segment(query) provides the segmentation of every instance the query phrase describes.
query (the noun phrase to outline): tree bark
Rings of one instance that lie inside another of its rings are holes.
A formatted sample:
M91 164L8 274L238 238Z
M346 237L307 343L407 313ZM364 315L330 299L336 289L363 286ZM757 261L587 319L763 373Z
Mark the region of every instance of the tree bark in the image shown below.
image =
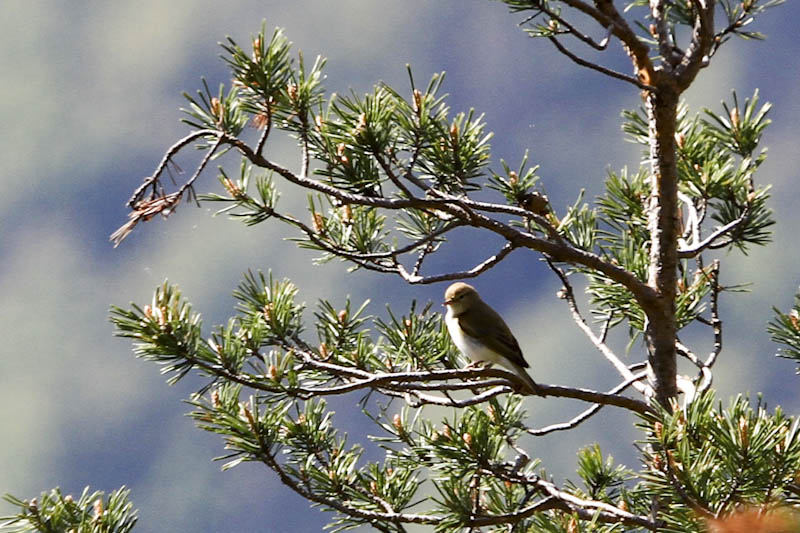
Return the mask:
M677 275L678 259L677 249L680 226L678 206L678 179L676 161L676 143L675 139L678 105L680 92L668 74L661 70L656 91L649 91L645 97L649 123L652 189L648 207L648 224L651 240L648 285L656 291L657 297L654 305L646 307L647 323L645 334L651 378L657 401L666 407L677 394L676 377L676 342L677 326L675 314L676 308Z

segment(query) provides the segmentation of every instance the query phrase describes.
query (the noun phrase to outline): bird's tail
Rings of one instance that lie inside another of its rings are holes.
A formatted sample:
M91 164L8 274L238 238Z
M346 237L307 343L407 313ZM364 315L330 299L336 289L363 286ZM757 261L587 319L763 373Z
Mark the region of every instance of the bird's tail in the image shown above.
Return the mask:
M542 396L543 394L540 388L536 383L530 376L525 369L518 365L511 364L511 369L515 375L519 377L524 383L523 391L528 394L532 394Z

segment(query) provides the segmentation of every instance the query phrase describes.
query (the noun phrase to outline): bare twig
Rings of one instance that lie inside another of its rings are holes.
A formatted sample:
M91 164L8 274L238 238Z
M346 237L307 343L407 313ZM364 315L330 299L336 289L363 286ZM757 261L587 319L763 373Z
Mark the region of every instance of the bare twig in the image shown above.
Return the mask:
M600 333L598 337L601 343L605 343L608 333L610 330L610 326L612 322L614 317L614 313L610 310L603 324Z
M420 276L406 270L400 263L396 263L397 273L410 284L426 284L449 280L455 280L475 277L496 265L504 259L507 255L513 251L515 247L507 242L498 253L488 258L471 269L465 271L453 272L443 274L428 276Z
M271 131L272 123L272 112L271 105L268 103L265 112L266 118L265 118L263 131L258 140L255 150L257 154L262 155L263 149Z
M566 56L578 65L592 69L610 77L630 83L643 90L651 91L656 89L654 86L644 83L634 76L630 76L613 70L584 59L569 51L565 46L561 44L555 36L547 37L562 54Z
M697 388L698 392L706 390L711 384L713 377L711 370L722 350L723 346L723 341L722 322L719 316L719 296L723 289L719 284L719 274L720 264L719 260L714 260L710 269L702 271L704 276L706 276L710 285L710 302L711 318L707 319L701 316L696 317L698 321L712 328L714 339L714 343L711 351L704 362L700 364L701 373L699 377L700 382ZM695 360L700 360L695 355Z
M690 43L674 71L674 78L680 90L684 90L689 87L700 69L707 65L712 52L715 39L714 26L714 11L717 3L712 0L690 0L697 14Z
M434 250L434 246L432 242L428 242L420 251L412 269L411 274L413 276L418 276L424 261L428 254Z
M309 173L310 161L309 139L308 134L309 126L308 119L306 114L301 114L300 118L301 124L300 136L301 156L301 161L300 176L307 178Z
M570 513L575 513L580 519L610 523L621 523L638 526L654 531L663 525L661 521L653 520L629 512L604 502L581 498L558 488L555 484L541 478L535 474L525 474L498 466L494 468L486 469L486 473L494 475L511 482L521 483L534 486L535 490L545 495L544 499L522 510L507 514L490 517L481 517L480 525L491 525L510 522L517 522L537 512L544 510L542 506L551 509L557 509Z
M668 68L674 67L676 62L680 59L680 55L676 57L675 50L675 43L670 32L666 12L666 2L663 0L650 0L650 8L653 19L659 46L659 52L666 62L667 61Z
M553 262L549 257L545 256L546 262L553 272L558 276L562 283L564 298L567 302L574 320L578 326L595 346L626 381L630 381L639 392L647 396L652 394L651 388L645 384L638 383L634 375L616 354L603 342L602 338L597 336L588 325L578 309L573 289L566 274L557 266Z
M419 407L423 405L434 405L458 408L461 408L479 404L487 401L502 394L513 392L513 389L507 385L492 388L484 392L461 400L457 400L450 397L443 397L426 394L422 394L414 391L405 393L393 390L385 390L382 392L388 396L402 398L412 407Z
M547 396L560 397L598 403L604 405L611 405L629 410L640 414L644 414L652 412L650 407L644 402L616 394L606 393L587 389L537 383L541 396ZM429 404L453 407L463 407L480 403L498 395L515 390L507 385L495 388L467 399L455 401L449 398L444 398L436 396L419 394L409 387L413 395L419 399L419 404ZM399 391L399 387L382 390L385 394L399 397L403 396ZM467 389L463 384L460 388Z
M191 135L186 137L171 147L167 154L162 160L153 176L148 178L144 182L134 193L129 202L132 211L129 215L129 221L113 233L110 238L116 248L141 220L148 220L157 214L169 215L180 202L184 194L188 192L190 198L193 197L193 185L222 142L222 137L218 134L217 139L207 152L191 177L174 193L155 195L159 177L167 168L171 157L187 144L199 136ZM153 194L147 199L141 198L145 190L151 185L154 189ZM202 136L208 136L207 130L200 130L204 132Z
M616 8L612 0L594 0L593 5L581 0L563 0L565 4L584 13L612 32L621 42L631 57L636 71L643 84L647 85L647 90L654 89L649 85L654 80L654 68L651 60L649 46L639 38Z
M524 508L514 512L501 515L483 516L474 518L469 521L468 526L473 527L481 527L511 523L516 523L539 512L553 509L568 510L564 503L553 496L548 496Z
M714 345L712 350L705 362L705 366L709 368L713 366L723 347L722 326L722 322L719 317L719 295L722 289L719 284L719 276L720 264L719 260L714 260L710 273L711 291L711 303L710 307L711 313L711 319L710 324L713 330L714 336Z
M177 197L180 198L187 190L191 190L196 180L205 168L222 142L222 136L219 136L215 143L210 147L193 174L176 192Z
M152 176L146 178L143 182L134 192L128 201L126 205L132 208L142 197L147 188L156 184L162 174L168 166L174 156L183 148L198 138L209 137L220 138L220 133L216 130L204 129L195 131L181 139L171 146L166 152L164 156L156 168Z
M410 190L402 183L396 174L391 168L389 163L384 159L381 153L373 151L372 154L375 159L386 175L398 189L404 193L408 198L414 197Z
M557 13L549 9L545 3L540 3L537 7L540 12L545 14L553 20L557 21L559 25L567 29L567 33L571 34L586 44L598 51L602 51L606 50L612 32L609 28L607 35L602 41L598 42L593 39L589 36L578 29ZM531 18L524 20L523 24L531 20Z
M687 219L687 223L681 241L679 241L679 246L683 246L686 244L685 240L691 235L693 243L700 243L700 228L701 220L698 214L698 211L694 203L693 199L681 191L678 191L678 197L679 199L687 209L689 212ZM681 252L679 247L679 257Z
M648 404L642 401L616 394L600 392L588 389L550 385L546 385L537 383L541 396L551 396L569 398L585 401L617 406L642 414L651 413L652 409Z
M527 433L536 436L542 436L553 432L571 429L577 426L598 412L604 405L599 403L593 405L572 419L566 422L549 425L538 429L532 428L526 430ZM621 392L636 381L646 378L646 372L641 372L633 376L633 380L626 380L609 391L609 394L617 394Z
M676 340L676 350L678 354L684 357L695 365L700 370L696 380L697 385L693 384L690 379L678 376L678 388L682 390L685 394L686 402L687 403L694 399L696 395L706 390L711 384L713 380L713 375L709 366L698 357L686 346L678 340Z
M580 517L582 512L589 514L587 519L592 519L595 515L602 521L621 522L633 525L637 525L654 531L663 526L657 521L652 521L648 519L621 509L608 503L599 501L588 500L575 496L557 488L554 484L540 478L536 482L537 486L542 489L548 494L557 498L567 503L573 511L577 512ZM596 512L588 511L590 509L596 509Z
M646 368L647 367L647 363L646 361L642 361L642 362L635 363L628 366L628 369L632 371L641 370Z
M696 366L701 369L706 365L686 346L680 341L676 341L676 347L677 353L685 358L691 362Z
M718 228L703 240L699 242L695 240L691 246L679 249L678 252L680 258L690 258L694 257L703 251L708 248L718 248L730 244L730 240L723 243L716 242L718 239L735 230L744 223L750 212L746 207L740 216L734 220Z

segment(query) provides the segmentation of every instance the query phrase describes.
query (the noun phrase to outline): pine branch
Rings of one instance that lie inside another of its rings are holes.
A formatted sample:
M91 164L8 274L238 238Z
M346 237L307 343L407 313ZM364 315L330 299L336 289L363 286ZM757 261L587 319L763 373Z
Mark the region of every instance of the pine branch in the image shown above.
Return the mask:
M379 512L360 509L347 504L345 499L340 496L334 497L327 497L303 486L286 472L266 443L260 442L261 448L258 458L270 468L277 473L282 483L301 496L312 502L329 507L345 515L362 519L367 523L372 524L377 521L381 521L393 523L424 524L434 525L440 522L443 517L439 515L433 515L395 512Z
M287 344L284 348L301 356L306 367L329 374L332 378L353 380L348 383L333 387L305 387L300 385L289 387L271 383L243 374L233 373L221 366L194 357L187 351L180 355L191 364L223 379L265 392L280 393L302 399L309 399L317 396L338 395L365 389L375 390L388 395L405 398L409 394L415 396L419 404L431 404L458 407L463 407L480 403L503 393L526 390L524 380L502 369L478 369L438 370L383 373L373 373L356 368L320 361L312 353ZM613 393L604 393L588 389L540 384L539 391L542 396L564 397L619 407L641 414L651 413L650 407L644 402ZM465 400L455 401L448 397L438 397L420 394L419 391L436 391L473 390L478 387L495 387L488 391ZM504 380L475 381L480 377L498 377ZM453 384L444 382L448 380L464 380Z
M477 202L464 198L458 200L421 198L401 199L365 196L347 192L317 181L299 177L287 169L253 153L249 147L238 139L225 136L224 140L239 149L253 164L272 170L296 185L325 194L342 202L396 210L407 208L425 208L443 211L455 217L465 219L469 225L489 230L507 239L511 245L526 247L545 253L557 261L577 263L599 271L628 288L644 306L654 302L655 295L650 288L631 273L620 267L604 260L595 254L577 248L561 240L542 239L479 213L473 213L471 217L465 215L462 205L470 209L481 211L514 214L533 218L538 224L538 219L524 209L483 202Z
M655 302L655 292L635 276L619 266L604 260L595 254L575 247L563 240L545 218L517 207L474 201L464 197L418 198L389 198L378 196L368 196L345 191L322 182L298 175L258 154L240 139L224 132L214 132L219 138L220 143L236 147L253 165L273 171L288 181L305 189L324 194L343 203L397 210L411 208L437 210L444 212L471 226L488 230L505 238L511 247L525 247L546 253L558 261L580 264L599 271L628 288L645 309ZM546 228L551 237L546 240L485 215L480 212L509 214L529 218ZM146 220L143 214L135 211L131 216L133 220L114 234L117 242L121 241L140 220ZM382 272L395 272L403 276L403 270L397 265L367 265L362 258L353 259L359 265ZM208 134L204 129L204 133L188 137L170 149L169 158L179 150L178 144L184 146L194 138ZM148 186L156 183L166 165L160 165L153 177L146 180ZM494 265L495 261L490 259L488 264L476 267L475 275ZM444 277L429 278L435 280L454 279ZM171 208L180 199L172 199ZM418 282L432 282L422 277ZM501 253L501 260L509 251ZM152 216L152 212L148 212L146 216ZM145 187L140 187L138 191L142 191Z

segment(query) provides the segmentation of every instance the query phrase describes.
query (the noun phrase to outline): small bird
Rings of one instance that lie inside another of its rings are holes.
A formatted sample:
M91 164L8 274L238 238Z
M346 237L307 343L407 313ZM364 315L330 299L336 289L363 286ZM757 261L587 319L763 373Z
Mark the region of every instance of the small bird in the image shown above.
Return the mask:
M527 393L540 394L538 386L524 369L530 367L524 358L518 342L500 315L481 299L477 291L471 286L462 282L456 282L449 286L445 292L445 305L447 309L445 320L451 338L462 354L472 361L471 366L480 363L494 364L498 363L510 370L525 382Z

